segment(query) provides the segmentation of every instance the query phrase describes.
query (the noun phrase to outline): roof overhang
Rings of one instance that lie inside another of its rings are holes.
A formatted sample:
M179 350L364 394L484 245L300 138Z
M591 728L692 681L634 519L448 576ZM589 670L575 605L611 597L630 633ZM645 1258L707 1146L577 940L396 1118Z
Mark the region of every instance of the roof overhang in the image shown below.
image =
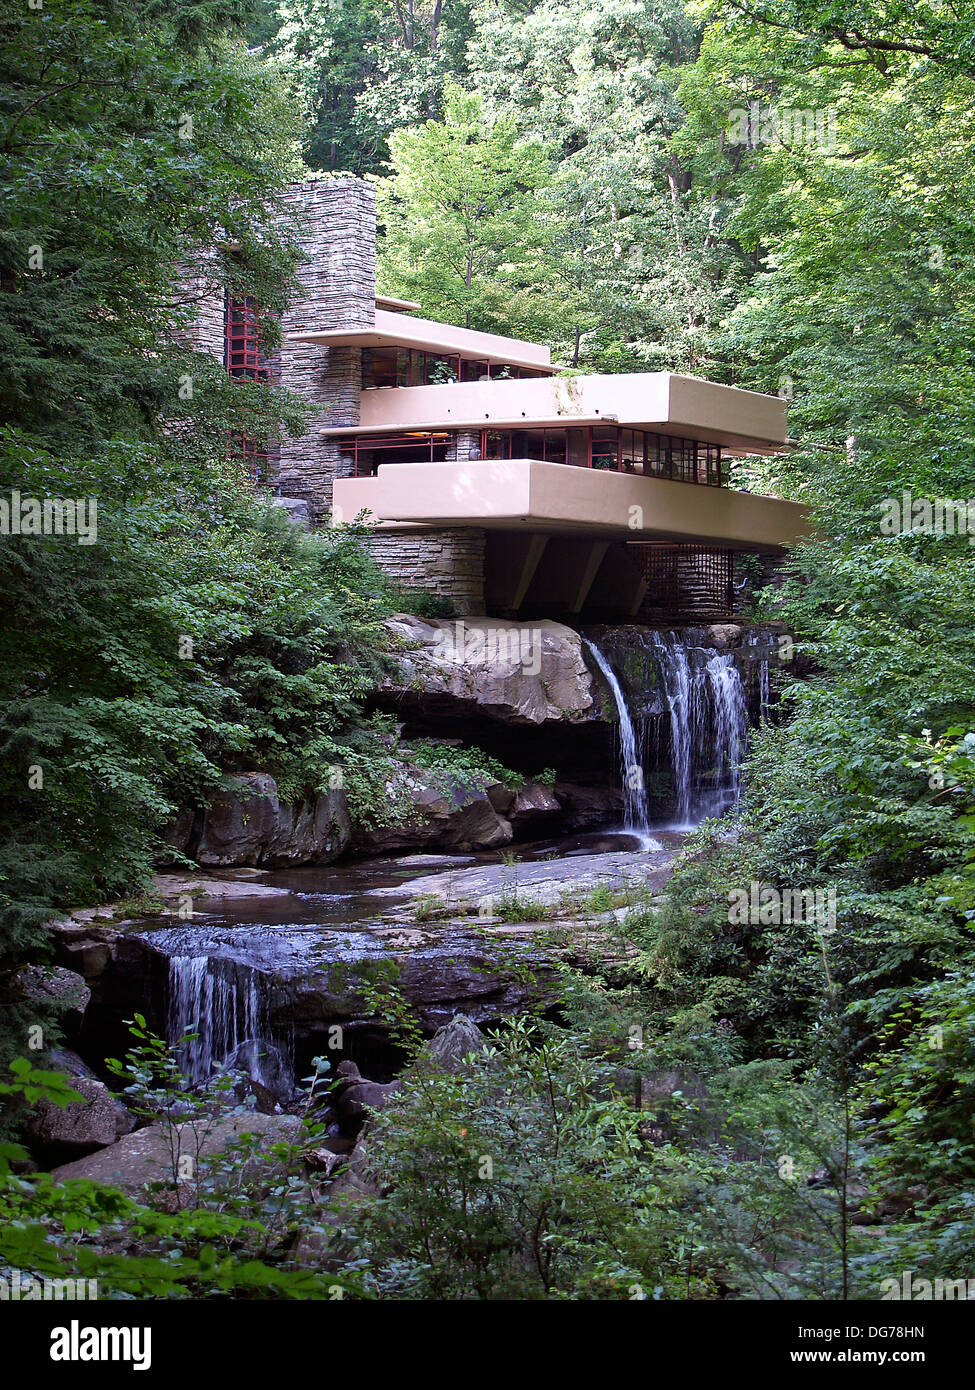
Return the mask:
M374 329L304 331L288 335L289 341L317 343L326 346L390 347L413 348L435 354L516 366L551 373L560 369L552 365L550 351L547 347L499 335L474 331L376 308Z
M380 295L375 295L375 306L380 309L388 309L398 313L416 312L420 310L422 306L416 302Z

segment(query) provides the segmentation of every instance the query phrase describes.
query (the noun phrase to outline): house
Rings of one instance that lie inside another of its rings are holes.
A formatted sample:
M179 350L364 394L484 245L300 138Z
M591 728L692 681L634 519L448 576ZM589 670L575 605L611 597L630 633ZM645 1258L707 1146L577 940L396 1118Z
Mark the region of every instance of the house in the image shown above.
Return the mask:
M315 523L363 521L375 560L405 589L425 589L450 601L459 615L644 621L726 618L734 612L736 557L749 552L773 562L809 530L806 506L730 488L727 461L734 455L776 454L786 447L785 405L782 399L666 372L608 375L559 372L546 346L426 320L419 305L375 294L375 185L355 177L328 177L293 186L288 195L302 229L301 293L283 318L283 346L275 365L282 385L325 407L305 438L281 442L266 479L283 499L303 502ZM197 340L222 353L229 371L256 376L267 369L260 360L248 304L213 299L200 316Z

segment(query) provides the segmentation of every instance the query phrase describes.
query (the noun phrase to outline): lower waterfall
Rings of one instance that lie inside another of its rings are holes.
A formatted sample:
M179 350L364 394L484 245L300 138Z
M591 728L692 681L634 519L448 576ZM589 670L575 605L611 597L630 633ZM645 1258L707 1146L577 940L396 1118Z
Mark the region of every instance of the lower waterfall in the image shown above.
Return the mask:
M178 1064L188 1084L204 1084L215 1071L241 1070L279 1096L291 1090L290 1067L277 1045L269 1038L259 972L238 961L202 954L192 955L169 955L167 1039L176 1047Z

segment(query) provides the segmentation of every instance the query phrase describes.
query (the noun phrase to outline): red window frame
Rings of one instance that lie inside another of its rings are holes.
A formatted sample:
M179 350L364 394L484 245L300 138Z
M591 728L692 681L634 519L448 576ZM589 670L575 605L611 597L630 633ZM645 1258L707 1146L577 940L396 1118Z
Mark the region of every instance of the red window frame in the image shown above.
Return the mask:
M710 486L723 486L721 446L606 423L598 428L615 431L615 438L594 442L594 426L539 427L535 429L482 427L480 431L480 460L505 460L513 457L513 439L515 434L541 435L540 461L551 461L548 456L548 435L558 433L564 435L564 451L555 461L571 466L595 467L594 456L608 462L603 471L632 472L636 477L638 467L644 476ZM374 475L360 473L359 450L426 449L430 462L438 461L434 456L435 450L445 447L456 430L434 430L375 436L355 436L337 439L338 447L353 456L353 477ZM586 430L586 464L572 464L572 430L581 428ZM633 469L623 469L624 430L630 436L628 443L633 462Z
M224 325L224 364L228 374L237 378L266 383L272 378L272 368L262 352L259 331L259 313L256 301L252 296L235 297L227 290L225 294ZM255 486L269 482L269 469L272 455L270 449L240 431L232 431L228 437L228 457L235 456L242 460Z

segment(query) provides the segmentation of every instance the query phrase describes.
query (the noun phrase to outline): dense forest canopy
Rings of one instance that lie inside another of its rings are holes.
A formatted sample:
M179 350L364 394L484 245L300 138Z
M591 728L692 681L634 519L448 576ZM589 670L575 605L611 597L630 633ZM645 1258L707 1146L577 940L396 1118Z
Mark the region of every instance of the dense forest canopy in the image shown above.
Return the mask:
M676 874L664 917L633 916L628 978L571 983L565 999L571 1034L550 1045L581 1157L548 1173L572 1224L586 1208L601 1217L598 1278L577 1241L546 1288L506 1281L505 1251L526 1218L518 1203L483 1218L459 1248L409 1156L420 1132L442 1175L460 1170L447 1136L471 1118L496 1081L430 1083L420 1108L387 1122L388 1164L401 1183L356 1238L397 1297L597 1297L656 1268L666 1297L719 1297L730 1267L753 1297L855 1295L879 1269L971 1270L975 1197L975 752L972 642L975 558L969 533L881 524L894 499L975 499L975 14L941 0L343 0L206 0L62 0L0 19L3 151L0 256L1 451L5 492L99 497L98 548L3 538L1 905L7 1061L21 1055L32 1014L8 989L14 970L43 951L50 912L145 889L168 817L256 760L296 788L322 788L336 763L348 768L364 806L382 796L383 733L363 713L396 597L342 528L302 537L241 481L223 447L229 427L300 432L308 423L302 403L231 380L183 337L189 306L173 296L173 267L222 246L223 273L272 312L286 302L297 252L275 215L285 185L310 170L349 171L378 181L381 292L418 300L431 318L551 343L554 361L597 372L675 370L785 397L794 449L778 458L736 464L735 483L813 504L818 529L756 612L793 635L806 675L783 681L783 719L756 735L736 835L706 831ZM587 1124L579 1057L603 1067L634 1016L648 1029L641 1065L693 1067L723 1120L674 1100L670 1141L657 1152L652 1199L616 1110L595 1139ZM765 1160L780 1152L906 1205L880 1250L851 1236L845 1194L827 1225ZM836 888L838 929L826 942L754 923L728 933L728 884ZM749 1231L776 1230L803 1275L790 1285L748 1264ZM4 1214L50 1215L51 1193L27 1198L14 1186ZM431 1241L445 1253L433 1273L421 1251ZM684 1233L693 1274L670 1254ZM207 1279L196 1262L175 1291ZM536 1200L542 1152L524 1190ZM7 1257L41 1259L26 1242Z

